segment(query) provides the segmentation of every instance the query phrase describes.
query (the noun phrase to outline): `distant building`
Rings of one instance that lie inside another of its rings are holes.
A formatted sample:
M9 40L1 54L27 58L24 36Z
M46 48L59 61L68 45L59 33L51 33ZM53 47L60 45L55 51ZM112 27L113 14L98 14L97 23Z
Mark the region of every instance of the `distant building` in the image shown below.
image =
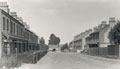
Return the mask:
M57 49L55 50L57 51L61 51L61 47L65 44L61 44L57 45L47 45L49 46L49 50Z
M53 50L54 49L59 50L59 46L57 45L49 45L49 50Z
M86 30L86 31L79 34L75 36L73 42L74 42L73 45L74 43L74 48L78 51L83 51L86 47L86 43L85 39L88 35L89 37L89 35L92 31L92 29L88 29L90 30Z

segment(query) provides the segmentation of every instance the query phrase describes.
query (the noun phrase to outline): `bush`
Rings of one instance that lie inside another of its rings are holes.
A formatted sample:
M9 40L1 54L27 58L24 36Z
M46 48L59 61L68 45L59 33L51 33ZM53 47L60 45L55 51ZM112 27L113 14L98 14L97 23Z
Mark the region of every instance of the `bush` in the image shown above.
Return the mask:
M30 53L26 52L28 53L23 53L18 55L17 58L18 60L23 62L24 63L32 63L33 56L33 52L28 52Z
M57 50L55 48L51 50L54 52Z
M63 52L70 49L69 48L69 47L67 43L65 44L61 47L61 51Z
M18 59L14 56L10 56L8 57L4 57L0 59L0 68L2 68L4 66L8 68L12 68L21 66L22 62L18 61Z
M33 63L33 57L34 55L32 50L31 52L27 52L23 53L17 55L17 57L14 55L3 57L0 59L0 69L4 66L6 67L6 69L14 68L19 67L23 64L21 63ZM41 54L39 59L42 58L46 53L47 55L47 51L44 51L39 54Z
M108 38L109 38L111 44L115 45L119 45L120 43L120 21L118 21L116 25L110 30Z

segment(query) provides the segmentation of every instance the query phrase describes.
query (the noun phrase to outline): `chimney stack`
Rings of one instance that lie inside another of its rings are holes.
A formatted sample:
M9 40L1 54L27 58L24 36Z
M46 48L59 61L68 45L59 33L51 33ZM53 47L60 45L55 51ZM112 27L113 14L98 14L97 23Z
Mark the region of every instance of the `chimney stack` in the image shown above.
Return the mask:
M117 24L116 21L115 17L110 17L109 20L109 24L111 28L115 27L113 26Z
M107 22L106 21L102 21L100 27L102 28L107 25Z
M17 13L15 12L10 12L10 15L16 19L17 19Z
M88 32L91 33L92 31L92 29L89 29Z
M17 17L17 19L19 22L23 24L23 20L22 17Z
M23 22L23 23L25 27L25 28L29 29L30 28L29 25L28 26L26 22Z
M0 9L4 10L5 12L9 13L10 10L7 4L7 2L0 2Z
M98 31L98 27L94 27L94 32Z

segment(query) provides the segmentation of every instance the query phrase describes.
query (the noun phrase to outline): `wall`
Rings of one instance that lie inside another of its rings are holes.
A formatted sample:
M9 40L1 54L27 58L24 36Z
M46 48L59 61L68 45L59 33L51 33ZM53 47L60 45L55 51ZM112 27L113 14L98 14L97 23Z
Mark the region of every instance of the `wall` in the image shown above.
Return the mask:
M55 48L57 50L59 50L58 45L49 45L49 50L51 50Z

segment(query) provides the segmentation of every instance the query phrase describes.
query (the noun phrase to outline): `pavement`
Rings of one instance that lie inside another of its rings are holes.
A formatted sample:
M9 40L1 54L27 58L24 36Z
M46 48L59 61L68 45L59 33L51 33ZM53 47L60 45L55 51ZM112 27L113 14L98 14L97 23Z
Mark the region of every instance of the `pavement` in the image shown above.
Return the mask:
M22 65L19 69L120 69L120 59L113 59L100 57L87 55L83 54L75 53L68 52L64 53L60 52L49 52L48 54L44 56L41 60L39 60L37 64L26 64Z

